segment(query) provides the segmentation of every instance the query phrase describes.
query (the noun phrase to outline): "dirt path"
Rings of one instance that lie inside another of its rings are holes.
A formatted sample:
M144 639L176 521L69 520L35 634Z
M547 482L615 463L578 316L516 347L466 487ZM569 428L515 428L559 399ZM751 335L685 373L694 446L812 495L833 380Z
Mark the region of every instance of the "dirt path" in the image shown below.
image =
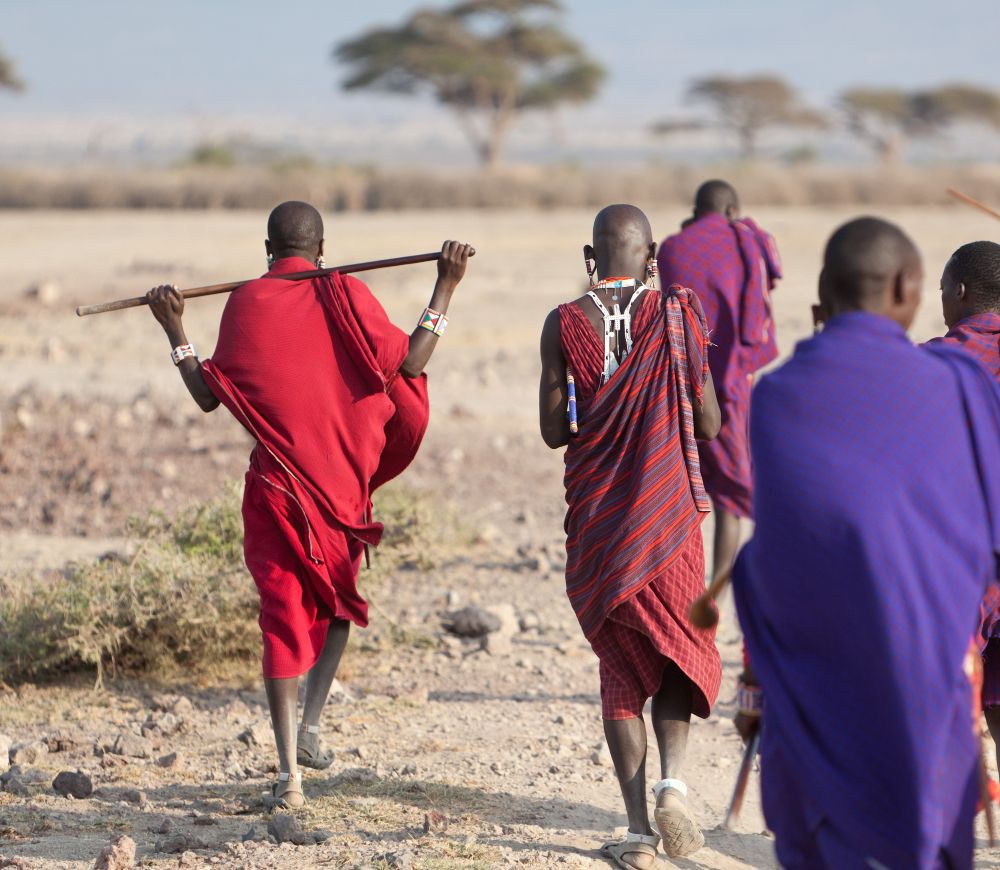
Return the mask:
M324 716L325 738L338 755L330 772L307 775L303 827L332 834L320 845L272 844L256 799L274 774L264 700L257 680L245 686L157 686L121 680L95 693L87 677L0 693L0 728L15 744L44 742L24 753L16 788L0 792L0 866L87 868L115 833L134 837L143 866L242 867L602 867L594 850L625 821L601 732L596 660L582 638L563 588L561 461L537 438L535 416L537 332L546 311L582 286L581 247L591 218L577 211L544 215L468 213L337 217L328 224L329 248L352 260L434 248L443 237L469 238L481 251L452 311L453 327L432 364L433 428L407 483L457 517L432 566L404 571L371 591L373 626L352 638L343 686ZM248 442L233 421L192 411L168 360L166 343L146 312L133 311L80 321L68 313L73 304L138 293L154 282L203 283L256 272L263 267L261 215L57 214L0 214L0 231L11 245L0 293L0 354L6 375L0 393L0 543L4 571L53 566L122 546L121 529L129 514L178 508L206 497L244 470ZM713 717L694 724L687 768L694 812L708 833L706 849L675 866L689 868L775 867L754 786L735 832L720 829L741 749L730 724L740 647L729 607L719 634L725 681ZM760 213L785 250L788 278L776 298L783 349L806 333L823 236L845 215L789 209ZM983 234L976 217L927 210L898 216L914 233L928 258L928 292L916 333L925 338L941 329L933 287L939 267L956 244ZM440 614L466 602L498 608L510 624L509 637L488 651L442 637ZM433 272L425 266L372 279L395 320L408 325L425 302ZM212 348L221 302L203 301L189 306L188 333L205 354ZM79 801L59 797L49 786L56 772L81 769L93 779L95 795ZM21 292L43 278L58 282L62 293L49 307ZM655 227L666 233L682 215L653 212ZM1000 866L1000 852L982 848L978 866Z

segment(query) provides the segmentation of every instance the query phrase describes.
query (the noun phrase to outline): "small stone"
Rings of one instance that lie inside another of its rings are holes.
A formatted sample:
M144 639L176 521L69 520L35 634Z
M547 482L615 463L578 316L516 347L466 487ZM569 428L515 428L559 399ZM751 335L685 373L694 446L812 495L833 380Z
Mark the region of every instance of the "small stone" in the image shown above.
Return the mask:
M152 754L152 744L150 740L130 732L122 732L116 739L111 751L117 755L136 758L150 758Z
M353 703L355 699L351 692L337 679L334 679L328 697L328 703L344 704Z
M155 851L171 854L178 854L192 850L208 848L208 844L202 839L189 834L179 833L168 836L156 841L155 846Z
M268 821L267 828L267 833L275 838L278 843L291 842L296 835L302 833L301 829L295 817L286 813L281 812L272 814Z
M9 760L11 765L30 765L35 764L44 756L48 754L48 745L44 742L39 740L17 745L9 750Z
M56 733L48 737L45 741L50 753L67 752L72 752L77 751L80 747L79 742L61 733Z
M55 305L62 296L60 284L52 280L44 280L27 288L24 294L26 298L33 299L42 305L48 307Z
M90 797L93 793L93 782L87 774L81 772L61 771L52 782L52 788L59 794L65 797L70 796L77 799L84 799Z
M174 769L180 765L182 757L178 752L174 751L158 758L156 762L157 766L166 769Z
M129 870L134 866L136 855L136 842L127 835L119 835L103 848L95 861L94 870Z
M528 631L539 628L541 623L540 618L534 611L529 611L521 616L519 623L521 631Z
M0 734L0 773L4 772L8 769L10 764L11 738L4 734Z
M274 737L270 722L264 719L260 719L249 726L243 732L238 735L238 739L249 747L264 747L274 745Z
M425 814L423 829L424 833L437 834L442 834L447 831L449 823L448 817L437 811L433 810Z
M181 696L170 706L169 711L179 718L183 718L191 716L194 712L194 707L192 703L187 697Z
M446 630L460 637L476 638L483 637L488 634L500 630L502 624L500 618L491 612L483 608L472 605L445 616L443 625Z
M512 636L518 633L520 629L520 624L516 614L515 608L510 604L502 604L488 607L487 611L495 616L500 622L498 630L500 634Z
M446 603L449 608L454 608L458 607L461 601L461 597L460 593L454 590L448 590L445 597Z
M126 789L120 793L120 800L141 806L148 803L146 793L138 789Z
M68 353L62 341L54 336L50 336L45 342L43 346L43 355L48 362L59 363L64 362L68 357Z
M199 815L193 821L194 825L199 826L213 826L219 824L219 820L215 816L207 815Z
M513 643L510 636L501 632L497 632L488 635L482 639L482 649L492 656L507 656L511 654L513 650Z

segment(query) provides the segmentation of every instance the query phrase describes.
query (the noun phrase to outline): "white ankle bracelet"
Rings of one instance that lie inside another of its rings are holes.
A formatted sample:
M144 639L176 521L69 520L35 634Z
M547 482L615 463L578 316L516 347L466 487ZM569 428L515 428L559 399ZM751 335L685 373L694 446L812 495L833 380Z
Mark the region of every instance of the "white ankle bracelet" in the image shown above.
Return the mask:
M302 732L310 734L318 734L320 730L319 725L306 725L302 723L299 730Z
M286 782L290 781L297 782L301 780L301 772L297 771L294 775L288 772L280 772L278 778L280 782Z
M659 781L652 786L653 793L658 798L661 792L667 789L672 789L680 793L683 797L687 797L688 789L686 784L682 780L671 778L667 778Z

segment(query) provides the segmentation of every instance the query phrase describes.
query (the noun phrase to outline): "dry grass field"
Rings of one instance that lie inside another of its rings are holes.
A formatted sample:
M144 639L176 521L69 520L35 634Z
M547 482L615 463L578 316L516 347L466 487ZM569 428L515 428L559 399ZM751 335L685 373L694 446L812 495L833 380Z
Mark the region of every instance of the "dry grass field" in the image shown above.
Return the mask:
M452 305L451 327L430 365L433 418L424 449L403 484L426 508L422 519L435 543L431 557L363 581L375 604L371 628L354 636L341 692L324 714L325 738L338 755L329 773L307 775L303 827L332 834L320 845L273 844L256 798L273 776L273 751L258 726L267 714L260 682L242 661L195 673L105 674L104 689L94 690L94 671L0 687L0 730L16 743L45 742L25 757L19 789L0 791L0 866L87 868L115 833L133 837L144 866L455 868L605 866L594 850L624 824L614 776L601 739L596 661L583 639L562 588L562 460L537 437L537 337L547 310L580 291L586 279L580 247L589 240L591 209L546 211L438 211L335 214L327 219L328 264L434 250L447 237L471 241L478 251ZM224 410L205 416L187 398L159 328L144 309L77 319L73 306L141 293L160 281L189 286L254 276L264 270L265 212L0 211L0 367L0 593L43 582L68 561L130 551L125 520L156 510L177 513L216 496L244 472L250 442ZM741 749L730 723L741 648L729 605L719 635L725 682L713 717L694 725L687 772L694 811L707 832L707 847L676 867L725 869L775 866L754 785L736 831L721 828ZM777 235L787 273L774 298L783 353L808 334L822 247L828 234L857 208L752 208L746 210ZM912 335L920 341L942 332L937 279L950 252L964 242L998 235L997 225L971 211L931 207L879 210L911 232L925 256L925 299ZM487 653L442 637L440 615L457 603L496 607L511 620L510 642ZM369 282L396 322L408 328L426 303L433 280L433 265L370 274ZM223 299L190 301L185 318L188 335L205 357L212 350ZM80 768L91 776L97 791L82 801L59 797L48 784L59 770ZM660 236L673 232L687 210L641 200ZM1000 866L1000 850L987 850L982 831L978 866ZM124 737L139 742L134 755L107 749Z

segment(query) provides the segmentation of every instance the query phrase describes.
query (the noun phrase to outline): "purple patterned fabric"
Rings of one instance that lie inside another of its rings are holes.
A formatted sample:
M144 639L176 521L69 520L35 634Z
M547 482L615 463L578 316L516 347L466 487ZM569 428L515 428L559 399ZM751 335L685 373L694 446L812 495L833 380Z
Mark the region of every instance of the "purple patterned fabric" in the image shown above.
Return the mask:
M762 780L768 824L776 834L779 859L788 866L794 856L783 847L826 824L856 851L858 868L870 857L888 867L932 868L946 850L953 867L971 867L977 750L973 736L969 685L962 668L986 585L995 578L1000 547L1000 392L979 365L951 346L914 347L900 327L886 318L855 311L832 319L821 334L799 343L790 362L763 378L755 391L750 430L755 476L755 534L740 554L733 576L734 594L751 661L767 698L762 731ZM781 799L790 781L796 785L794 797Z
M702 217L662 243L658 255L658 268L664 287L675 282L694 290L702 304L710 332L709 364L722 412L722 428L716 440L698 443L704 484L717 509L740 517L751 517L752 475L747 439L751 379L754 372L778 356L768 293L782 273L774 239L748 217L732 223L724 215L715 213Z

